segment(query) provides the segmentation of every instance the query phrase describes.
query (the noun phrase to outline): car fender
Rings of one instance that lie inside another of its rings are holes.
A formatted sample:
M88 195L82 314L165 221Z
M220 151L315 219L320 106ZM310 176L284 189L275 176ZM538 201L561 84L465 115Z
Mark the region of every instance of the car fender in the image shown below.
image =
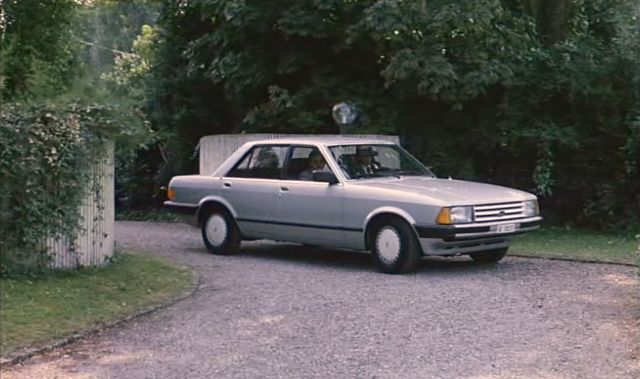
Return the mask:
M393 214L398 216L402 218L413 228L416 222L414 218L406 211L400 208L395 207L391 206L387 206L383 207L377 208L368 214L364 221L363 226L363 231L366 231L367 227L372 219L378 215L385 213L388 214Z
M234 219L237 219L237 213L233 206L225 199L223 197L214 195L210 195L201 199L198 204L198 209L196 215L196 220L199 220L200 212L204 205L211 203L217 203L223 206L227 209Z

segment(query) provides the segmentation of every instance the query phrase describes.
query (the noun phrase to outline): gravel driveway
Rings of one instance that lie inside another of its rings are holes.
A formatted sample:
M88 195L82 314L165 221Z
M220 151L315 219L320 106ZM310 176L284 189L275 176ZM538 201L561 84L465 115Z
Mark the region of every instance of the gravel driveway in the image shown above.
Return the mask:
M121 222L117 226L117 242L120 247L160 255L193 267L201 275L201 287L193 296L170 307L4 371L3 379L24 377L195 378L263 378L268 377L379 378L640 378L640 361L634 341L638 341L639 286L634 268L508 257L497 266L480 266L465 258L427 261L411 275L394 276L377 273L367 254L306 248L294 245L256 242L244 244L240 255L228 257L210 255L206 252L197 229L177 224Z

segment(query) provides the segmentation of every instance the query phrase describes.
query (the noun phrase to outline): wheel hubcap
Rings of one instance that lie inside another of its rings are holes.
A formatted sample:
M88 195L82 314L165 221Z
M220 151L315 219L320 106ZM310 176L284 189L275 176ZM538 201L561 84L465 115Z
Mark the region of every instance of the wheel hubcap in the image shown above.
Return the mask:
M223 244L226 238L227 234L227 225L226 220L220 214L215 214L210 216L207 222L205 230L206 230L206 235L209 242L210 243L215 246L219 246Z
M391 227L387 226L380 230L376 238L376 245L377 249L380 259L387 263L392 263L396 261L400 255L401 245L400 237L395 229Z

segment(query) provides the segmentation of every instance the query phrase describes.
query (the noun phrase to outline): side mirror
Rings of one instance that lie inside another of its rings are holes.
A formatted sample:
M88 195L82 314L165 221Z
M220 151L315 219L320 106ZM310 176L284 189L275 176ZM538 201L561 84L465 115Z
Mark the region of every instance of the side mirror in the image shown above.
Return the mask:
M328 171L314 171L313 174L313 181L320 182L324 182L329 184L330 185L337 184L338 182L337 178L336 177L332 172Z

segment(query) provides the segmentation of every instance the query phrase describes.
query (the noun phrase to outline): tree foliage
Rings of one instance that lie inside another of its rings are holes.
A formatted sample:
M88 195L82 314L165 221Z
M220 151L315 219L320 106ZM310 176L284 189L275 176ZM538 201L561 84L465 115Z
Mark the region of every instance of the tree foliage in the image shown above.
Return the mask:
M153 58L153 45L155 42L156 30L152 27L146 24L142 26L140 34L136 37L129 53L120 53L116 57L111 71L102 75L102 77L107 83L111 91L132 100L140 102L144 102L146 98L145 84L150 71Z
M2 0L0 6L0 102L27 98L53 96L62 93L70 84L73 77L73 71L78 65L77 44L74 40L72 32L77 13L77 3L72 0L44 1L30 1Z
M232 132L338 133L330 117L331 105L348 99L362 111L353 132L401 134L409 148L441 175L499 183L537 192L544 201L545 215L604 228L638 221L640 205L640 10L634 0L441 0L419 1L377 0L200 0L160 2L152 0L34 1L3 0L0 15L0 91L3 100L42 98L69 92L79 72L93 72L79 93L96 99L96 88L102 88L109 96L128 100L152 119L160 142L139 154L129 171L163 184L171 175L195 170L194 148L202 135ZM158 26L144 26L155 21L159 14Z
M110 72L118 59L124 59L136 55L136 53L130 54L135 50L134 43L139 37L143 26L153 25L157 16L157 0L132 0L128 1L108 0L92 0L89 5L82 7L80 12L79 35L79 42L87 47L84 51L83 60L88 67L100 74Z
M197 139L203 135L230 132L276 132L337 133L328 113L332 105L345 99L356 103L362 113L355 132L397 133L404 137L409 148L441 174L500 183L534 191L541 195L548 215L602 227L637 221L640 213L639 144L640 105L638 61L640 54L639 9L633 0L549 0L407 1L283 0L272 2L244 0L199 0L166 3L160 11L160 42L153 71L151 110L156 124L178 135L170 150L178 163L171 170L183 171Z

